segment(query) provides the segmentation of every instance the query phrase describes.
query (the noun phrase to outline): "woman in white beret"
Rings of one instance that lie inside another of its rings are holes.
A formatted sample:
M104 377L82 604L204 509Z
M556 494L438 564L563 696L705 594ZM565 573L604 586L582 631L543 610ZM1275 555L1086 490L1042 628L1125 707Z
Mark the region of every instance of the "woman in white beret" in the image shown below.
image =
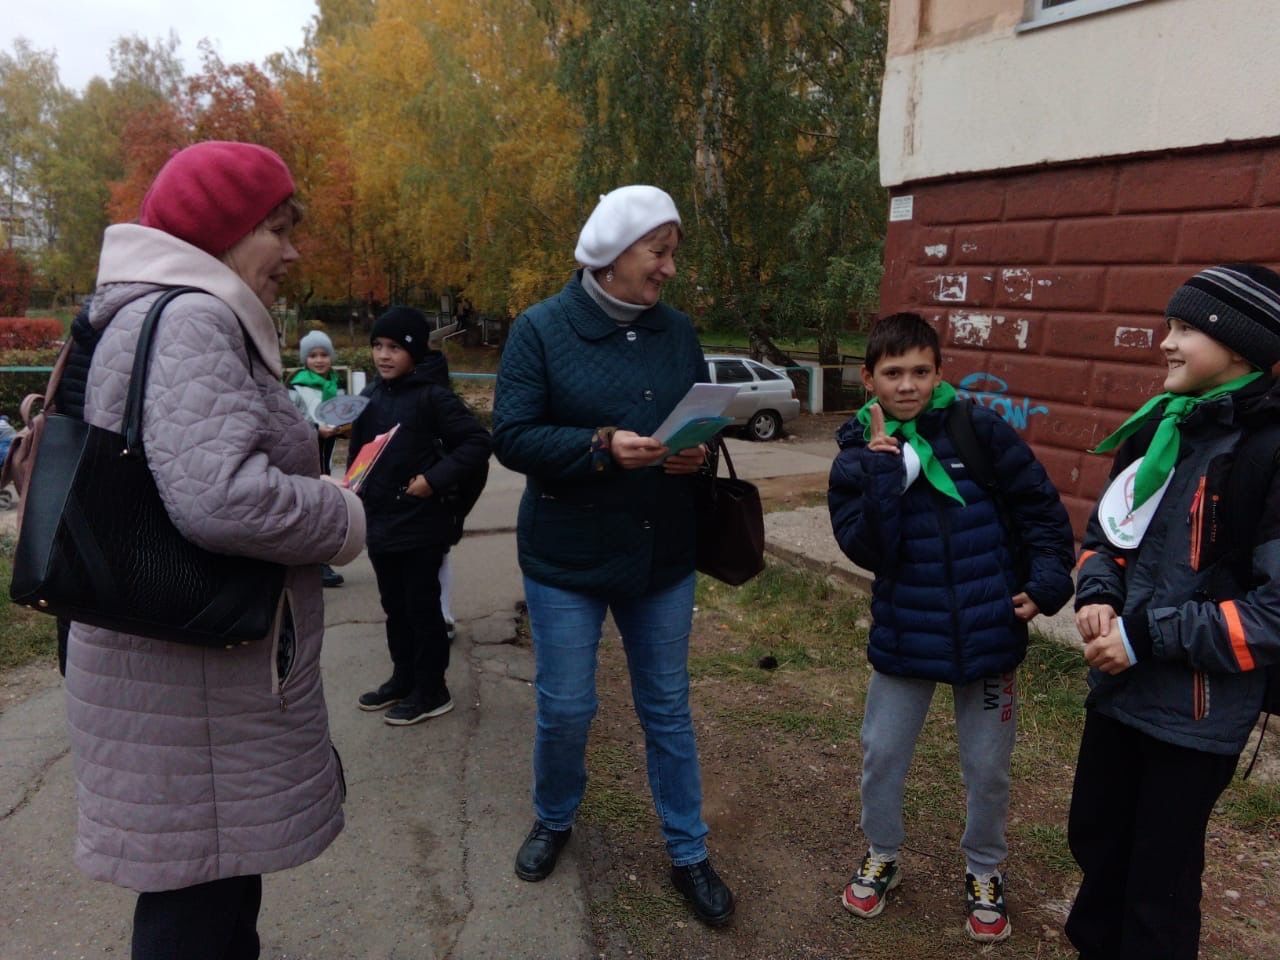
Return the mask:
M558 294L527 309L513 325L498 374L493 423L494 450L502 464L528 477L518 519L518 548L536 655L537 720L534 749L533 826L516 856L515 873L529 882L549 876L569 836L586 784L585 751L590 724L597 708L595 681L597 653L605 612L611 612L620 631L630 670L635 707L644 731L651 792L673 867L671 880L703 922L719 927L732 917L735 898L708 861L699 764L689 703L688 651L695 583L693 479L705 459L705 448L671 451L650 436L694 383L706 379L706 363L690 318L660 302L661 287L676 274L675 256L683 235L676 206L666 191L634 184L604 195L582 229L574 256L582 266Z

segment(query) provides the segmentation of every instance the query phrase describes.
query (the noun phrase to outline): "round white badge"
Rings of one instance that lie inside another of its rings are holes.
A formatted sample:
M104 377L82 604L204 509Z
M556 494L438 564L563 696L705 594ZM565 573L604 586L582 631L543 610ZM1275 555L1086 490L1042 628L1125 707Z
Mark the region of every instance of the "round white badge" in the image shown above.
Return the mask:
M1172 477L1172 470L1161 486L1137 510L1133 508L1135 477L1144 458L1139 458L1122 470L1110 484L1099 502L1098 513L1100 524L1107 539L1115 546L1122 549L1133 549L1141 541Z

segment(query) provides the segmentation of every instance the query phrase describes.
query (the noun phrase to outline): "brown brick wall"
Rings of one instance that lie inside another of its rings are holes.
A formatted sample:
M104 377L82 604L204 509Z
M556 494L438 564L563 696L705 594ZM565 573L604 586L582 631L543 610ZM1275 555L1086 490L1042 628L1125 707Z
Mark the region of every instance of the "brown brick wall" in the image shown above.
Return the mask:
M1003 415L1031 443L1061 491L1079 536L1107 476L1108 460L1085 452L1161 386L1164 368L1158 345L1164 332L1163 309L1177 284L1204 266L1233 260L1254 261L1280 268L1280 142L1177 153L1020 173L903 185L892 194L914 196L912 220L888 224L881 311L918 310L936 324L943 339L945 376Z

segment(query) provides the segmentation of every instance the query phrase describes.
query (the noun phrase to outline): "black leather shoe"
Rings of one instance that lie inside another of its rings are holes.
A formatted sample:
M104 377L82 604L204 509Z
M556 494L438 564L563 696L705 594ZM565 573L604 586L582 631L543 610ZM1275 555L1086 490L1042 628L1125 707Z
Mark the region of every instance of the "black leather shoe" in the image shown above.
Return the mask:
M541 881L552 873L556 865L559 854L570 838L572 828L561 831L554 830L535 820L535 824L519 849L515 862L515 873L520 879L532 882Z
M712 927L718 927L728 923L734 912L735 904L733 894L711 865L710 859L693 864L672 868L671 878L673 885L689 903L698 919Z
M340 586L344 583L344 577L332 569L328 564L322 566L321 574L322 586L328 588Z

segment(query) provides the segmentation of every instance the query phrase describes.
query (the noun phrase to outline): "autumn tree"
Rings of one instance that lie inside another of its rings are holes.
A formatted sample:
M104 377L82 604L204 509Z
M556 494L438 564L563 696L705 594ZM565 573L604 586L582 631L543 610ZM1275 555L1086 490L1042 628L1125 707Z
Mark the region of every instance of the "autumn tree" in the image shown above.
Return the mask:
M385 302L387 294L382 275L372 256L366 224L358 217L352 155L341 123L320 80L312 46L307 45L300 51L276 55L269 60L269 69L279 89L286 124L291 134L290 153L281 154L289 165L306 208L306 219L295 236L302 258L290 275L287 291L303 306L315 300L353 304L362 299Z
M6 244L11 250L22 236L29 236L37 245L53 242L49 210L49 196L44 186L56 113L68 93L59 83L55 58L52 53L36 50L20 36L14 43L12 53L0 51L0 205L6 225Z
M110 56L112 71L110 87L115 102L113 108L119 134L120 177L109 184L110 196L108 210L110 222L126 222L136 217L146 190L155 174L172 153L188 143L189 109L185 96L185 75L177 53L179 38L172 31L167 38L150 40L136 36L122 37L114 43Z
M884 54L886 3L881 0L726 0L641 4L612 0L581 0L573 37L566 46L561 77L563 89L577 94L586 125L577 181L585 203L597 193L623 183L652 182L672 192L686 219L685 270L671 293L711 323L743 327L768 355L785 360L772 339L815 330L829 355L851 313L874 308L885 202L878 184L875 137Z
M572 265L573 210L571 180L579 124L554 82L556 63L537 5L526 0L382 0L369 21L322 25L319 34L331 36L317 50L323 83L341 117L352 158L358 221L386 275L391 297L447 292L466 294L481 311L497 312L519 307L561 282Z

